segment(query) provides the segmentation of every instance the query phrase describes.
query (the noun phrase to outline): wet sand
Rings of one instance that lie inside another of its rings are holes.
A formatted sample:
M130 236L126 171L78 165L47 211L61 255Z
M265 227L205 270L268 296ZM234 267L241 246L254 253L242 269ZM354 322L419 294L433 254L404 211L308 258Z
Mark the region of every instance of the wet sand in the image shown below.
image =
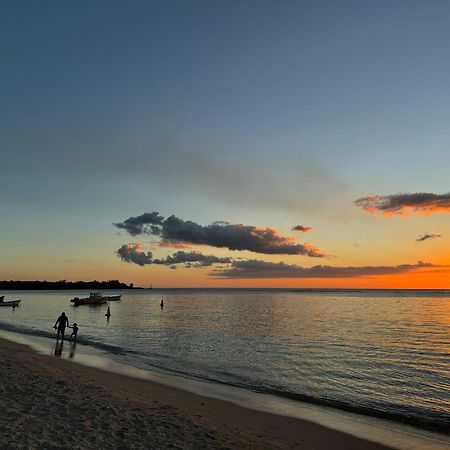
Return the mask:
M309 422L248 409L220 400L204 397L171 387L145 380L136 379L80 365L67 360L37 354L25 346L0 339L0 441L2 449L194 449L291 449L326 450L337 449L382 450L388 447L373 443Z

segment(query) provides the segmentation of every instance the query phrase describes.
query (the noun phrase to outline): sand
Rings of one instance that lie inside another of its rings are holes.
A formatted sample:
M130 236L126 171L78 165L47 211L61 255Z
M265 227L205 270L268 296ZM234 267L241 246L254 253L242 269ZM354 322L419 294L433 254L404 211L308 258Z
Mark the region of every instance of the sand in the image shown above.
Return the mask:
M132 378L80 365L67 360L37 354L27 347L0 339L0 448L5 449L230 449L300 449L317 450L340 449L380 450L388 448L309 422L275 415L244 408L225 401L204 397L182 390L149 381Z

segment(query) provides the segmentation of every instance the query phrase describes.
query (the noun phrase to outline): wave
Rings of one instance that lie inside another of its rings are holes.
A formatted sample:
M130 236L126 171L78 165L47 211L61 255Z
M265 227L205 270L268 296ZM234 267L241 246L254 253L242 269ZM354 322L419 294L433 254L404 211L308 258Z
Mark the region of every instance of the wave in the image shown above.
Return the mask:
M96 341L82 337L77 337L77 343L96 348L113 354L122 355L134 354L135 355L145 355L141 352L135 351L133 350ZM44 331L34 329L26 327L21 327L14 325L6 323L0 322L0 329L6 331L44 338L55 339L55 333Z
M416 408L405 406L399 412L383 408L377 408L373 406L357 405L334 399L315 397L273 388L260 389L260 392L307 403L315 404L334 408L357 414L395 421L414 426L418 428L450 435L450 414L446 413L438 414L432 412L428 410L420 410ZM385 405L388 409L390 405Z
M437 413L426 409L422 409L406 405L401 406L396 405L382 404L378 407L374 405L359 405L347 402L337 399L322 397L316 397L305 394L289 391L276 386L266 386L262 385L256 386L241 378L240 381L223 381L210 376L201 377L199 376L193 376L195 379L241 388L262 394L272 395L277 397L320 406L328 407L356 414L398 422L429 431L450 435L450 414L445 412Z

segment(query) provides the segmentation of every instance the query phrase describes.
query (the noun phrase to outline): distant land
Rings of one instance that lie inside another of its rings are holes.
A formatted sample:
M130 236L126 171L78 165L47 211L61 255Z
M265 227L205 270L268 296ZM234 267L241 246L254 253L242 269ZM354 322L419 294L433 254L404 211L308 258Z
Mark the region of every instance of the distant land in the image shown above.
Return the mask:
M134 287L133 283L128 285L117 280L101 281L93 280L95 281L68 281L64 280L56 281L33 281L5 280L0 282L0 289L5 290L84 290L82 289L89 290L124 289L140 289Z

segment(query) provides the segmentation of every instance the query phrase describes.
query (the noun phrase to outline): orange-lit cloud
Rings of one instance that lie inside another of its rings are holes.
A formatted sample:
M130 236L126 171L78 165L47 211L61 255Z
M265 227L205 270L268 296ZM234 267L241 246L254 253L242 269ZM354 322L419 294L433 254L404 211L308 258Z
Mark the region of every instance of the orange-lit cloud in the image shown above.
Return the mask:
M192 245L184 242L172 241L164 239L160 241L159 246L163 248L172 248L185 249L192 248Z
M391 266L345 266L341 267L322 265L307 268L296 265L292 265L281 262L277 263L269 262L258 260L240 260L232 262L231 267L226 269L217 269L210 273L211 277L240 279L291 278L354 278L393 275L409 273L415 273L435 269L448 271L448 266L436 265L420 261L415 264L406 264Z
M136 264L142 266L152 263L152 253L148 252L146 253L142 251L142 246L137 243L132 243L128 244L125 244L116 251L116 253L123 261Z
M319 249L307 243L302 244L297 242L294 238L282 236L278 231L270 227L259 227L251 225L235 224L224 222L217 222L204 226L191 221L185 221L173 215L167 218L162 217L158 212L152 212L133 217L119 223L114 224L117 228L125 230L133 236L149 234L160 237L165 246L182 244L203 245L219 248L227 248L231 250L242 250L265 254L294 255L303 255L313 257L322 257L326 256Z
M312 227L300 224L295 226L292 229L292 231L297 231L305 233L308 232L312 231Z
M450 193L443 194L425 193L403 193L392 195L382 196L379 194L362 197L356 200L355 204L366 212L373 214L381 214L385 216L404 215L418 214L419 215L427 215L435 213L450 213Z

